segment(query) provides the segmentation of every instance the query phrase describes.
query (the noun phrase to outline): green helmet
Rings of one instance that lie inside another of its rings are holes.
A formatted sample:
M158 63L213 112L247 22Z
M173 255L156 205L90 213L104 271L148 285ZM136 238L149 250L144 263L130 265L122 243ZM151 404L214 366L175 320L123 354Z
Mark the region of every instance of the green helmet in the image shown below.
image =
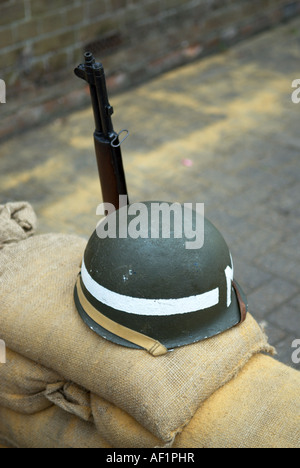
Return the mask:
M242 290L234 279L233 263L229 249L223 237L213 224L203 217L203 244L201 248L187 248L186 238L182 219L182 236L178 235L178 225L175 221L175 216L170 217L170 235L166 239L161 235L163 230L161 218L158 233L151 229L153 225L150 214L146 225L140 232L140 236L124 236L124 225L120 230L121 218L129 230L134 218L130 211L131 204L109 215L102 224L102 234L112 219L116 235L104 237L97 229L90 238L85 251L81 269L75 288L74 296L77 309L84 322L99 335L119 345L139 349L146 349L153 355L161 355L172 349L199 341L218 334L235 326L245 319L247 311L247 301ZM143 203L149 211L153 202ZM196 218L194 215L192 221L194 231L196 228ZM118 216L123 210L123 216Z

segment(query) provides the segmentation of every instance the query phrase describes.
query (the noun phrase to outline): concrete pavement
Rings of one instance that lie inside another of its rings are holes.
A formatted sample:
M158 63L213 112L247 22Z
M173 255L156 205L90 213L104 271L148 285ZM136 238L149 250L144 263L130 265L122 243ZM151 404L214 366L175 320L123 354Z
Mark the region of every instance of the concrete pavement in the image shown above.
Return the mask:
M276 347L280 361L299 369L300 365L292 361L292 343L300 337L300 255L299 242L300 214L300 104L294 104L291 99L291 81L300 77L300 19L238 45L220 55L216 55L175 70L130 91L109 98L115 110L113 120L116 131L127 127L131 135L122 146L128 189L131 201L158 200L185 202L205 202L205 214L222 232L232 252L236 276L248 295L250 312L264 326L271 343ZM0 148L0 203L13 200L26 200L33 204L39 218L39 233L50 231L72 233L89 237L98 220L95 213L101 197L94 153L92 134L94 126L91 108L79 110L3 143ZM70 69L70 80L76 79ZM78 79L78 87L84 85Z

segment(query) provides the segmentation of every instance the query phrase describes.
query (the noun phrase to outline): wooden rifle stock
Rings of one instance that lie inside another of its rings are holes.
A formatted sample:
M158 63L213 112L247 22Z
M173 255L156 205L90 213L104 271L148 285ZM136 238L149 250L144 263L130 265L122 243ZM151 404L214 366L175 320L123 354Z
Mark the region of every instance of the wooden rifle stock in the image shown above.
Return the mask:
M94 135L94 140L96 156L101 188L102 191L103 201L114 205L115 209L119 209L119 195L125 195L128 197L124 172L120 147L114 148L111 146L111 142L104 139L95 132Z

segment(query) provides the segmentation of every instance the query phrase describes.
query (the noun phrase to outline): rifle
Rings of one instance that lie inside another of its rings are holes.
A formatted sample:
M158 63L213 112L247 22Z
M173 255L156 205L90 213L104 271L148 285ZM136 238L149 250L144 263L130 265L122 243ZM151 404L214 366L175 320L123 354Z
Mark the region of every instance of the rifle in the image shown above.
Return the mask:
M127 195L127 204L129 204L121 151L121 143L128 137L128 130L123 130L118 134L114 131L111 117L113 113L113 108L109 103L103 64L96 62L91 52L84 53L85 63L77 66L74 71L77 76L85 80L89 85L94 116L96 128L94 134L94 143L103 201L114 205L115 209L119 209L119 195ZM126 135L120 143L119 136L126 131Z

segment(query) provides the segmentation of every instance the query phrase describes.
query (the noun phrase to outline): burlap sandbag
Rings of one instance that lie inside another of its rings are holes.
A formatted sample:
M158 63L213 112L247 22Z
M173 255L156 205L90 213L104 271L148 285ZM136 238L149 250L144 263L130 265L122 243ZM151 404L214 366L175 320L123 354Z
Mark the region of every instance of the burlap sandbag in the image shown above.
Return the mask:
M106 444L110 443L114 447L153 447L162 445L160 440L154 436L141 425L119 408L100 397L71 382L62 381L59 375L43 366L7 349L7 365L0 367L0 409L0 431L1 435L1 412L6 408L13 411L5 412L6 416L5 428L9 426L11 434L16 421L26 420L26 417L21 418L20 413L25 416L37 414L36 421L37 434L41 432L37 429L43 424L44 418L48 418L48 411L43 417L42 412L54 405L58 408L55 414L60 414L59 409L78 417L77 426L81 427L81 420L93 423L98 434ZM51 435L52 444L60 445L61 441L54 438L54 434ZM68 439L68 447L75 442ZM19 445L19 439L16 434L17 440ZM39 437L39 443L43 442ZM47 446L50 442L44 442ZM31 430L31 441L32 439L32 427Z
M300 448L300 373L268 356L260 354L252 357L238 375L223 387L219 389L199 408L191 422L175 440L174 447L189 448L193 447L212 448Z
M21 427L23 419L39 417L43 414L54 414L53 407L61 413L92 426L100 438L113 447L158 446L172 446L175 438L190 421L207 399L239 373L252 356L263 351L273 352L263 332L250 314L243 324L220 335L193 345L180 348L164 356L155 358L143 351L127 349L106 341L95 334L80 319L74 305L73 290L86 241L76 236L50 234L28 238L11 246L8 235L0 254L0 284L2 299L0 313L0 338L4 339L8 347L8 364L0 366L0 396L1 414L8 420L16 416ZM18 394L21 398L9 398L16 393L8 391L14 373L13 366L9 372L10 359L14 359L20 374ZM3 427L3 421L0 432L5 439L7 430L12 437L14 424ZM19 446L38 446L41 441L39 437L39 441L15 442ZM31 377L26 379L22 370L26 368ZM75 441L65 439L66 445L74 446ZM28 400L28 395L37 407L31 407ZM30 395L30 378L34 386Z
M0 407L0 443L10 448L110 448L110 446L99 434L94 424L84 421L77 417L64 411L60 408L53 405L50 407L32 415L26 415L15 412L7 408Z
M300 420L299 373L269 357L260 354L252 357L236 377L218 390L200 406L191 421L175 439L173 448L300 448ZM60 405L64 398L70 398L62 388L62 395L54 406L35 413L36 405L34 401L29 399L23 404L27 414L21 414L0 406L0 442L8 444L13 447L45 447L49 448L70 447L158 447L160 442L123 411L95 396L92 404L98 424L92 424L92 419L88 422L71 414ZM80 393L80 388L74 388L73 396ZM5 434L5 439L1 439L1 434ZM37 394L36 403L41 396ZM77 404L74 400L69 405ZM9 352L9 360L13 353ZM30 370L27 364L26 371ZM111 441L108 445L107 438Z
M30 204L26 202L12 202L5 205L0 205L0 249L2 249L5 244L10 244L25 239L34 234L37 224L37 218Z

